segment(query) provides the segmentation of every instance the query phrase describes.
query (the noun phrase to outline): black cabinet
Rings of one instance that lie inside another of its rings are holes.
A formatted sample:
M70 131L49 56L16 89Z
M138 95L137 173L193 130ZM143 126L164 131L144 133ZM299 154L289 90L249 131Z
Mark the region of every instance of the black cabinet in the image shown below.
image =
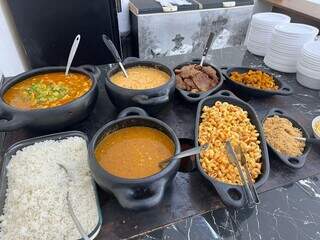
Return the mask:
M107 34L113 41L118 49L121 50L117 18L116 4L114 0L7 0L15 22L17 29L30 64L32 68L54 65L65 65L67 61L70 48L75 37L78 33L81 34L81 41L73 65L92 64L102 64L114 62L113 58L104 45L101 39L101 34Z

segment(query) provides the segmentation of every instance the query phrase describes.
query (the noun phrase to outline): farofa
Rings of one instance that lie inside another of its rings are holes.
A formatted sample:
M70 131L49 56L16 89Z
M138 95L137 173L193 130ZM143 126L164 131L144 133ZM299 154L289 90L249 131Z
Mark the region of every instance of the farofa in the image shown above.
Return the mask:
M233 184L242 184L237 168L229 162L225 146L227 139L231 141L233 147L236 149L240 142L241 147L246 159L248 167L254 182L260 174L262 165L261 160L261 150L259 146L260 142L258 139L259 135L254 125L250 121L248 117L248 113L241 108L237 106L224 102L217 101L212 107L204 106L201 118L201 122L199 128L199 136L198 140L201 145L208 143L209 145L208 149L200 154L200 158L201 166L209 176L226 183Z

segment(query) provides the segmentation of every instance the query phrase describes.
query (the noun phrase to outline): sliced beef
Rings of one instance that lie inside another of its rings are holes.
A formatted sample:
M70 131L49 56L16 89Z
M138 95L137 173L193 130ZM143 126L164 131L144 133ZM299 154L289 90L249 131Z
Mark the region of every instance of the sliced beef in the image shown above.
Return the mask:
M200 91L208 91L211 87L212 78L211 80L208 75L202 72L198 72L195 76L194 75L192 79L195 84Z
M186 84L183 80L178 74L176 77L176 86L181 89L183 90L187 90L187 88Z
M207 91L213 88L218 84L219 80L216 74L216 73L215 69L210 66L201 67L200 65L192 64L184 66L183 67L179 69L175 69L176 77L176 84L178 88L195 93Z
M214 79L217 78L216 71L216 70L209 66L204 66L206 67L202 67L202 71L207 74L210 78Z

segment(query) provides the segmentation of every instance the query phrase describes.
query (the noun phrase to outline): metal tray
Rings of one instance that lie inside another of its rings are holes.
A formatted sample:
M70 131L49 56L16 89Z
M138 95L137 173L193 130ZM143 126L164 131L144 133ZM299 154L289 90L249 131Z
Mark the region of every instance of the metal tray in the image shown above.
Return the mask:
M278 158L288 166L296 169L301 168L305 165L306 158L311 149L311 145L307 142L302 155L298 157L291 157L284 155L280 153L276 150L269 144L267 143L269 148L273 151ZM305 128L299 123L296 120L289 116L287 112L279 108L273 108L267 113L262 122L262 125L266 119L266 118L271 117L276 115L287 119L292 123L294 127L301 129L304 138L310 138L310 136Z
M195 146L199 146L198 139L198 135L199 127L201 120L201 116L202 110L204 106L213 106L216 101L228 102L229 103L240 107L248 112L248 117L250 118L251 122L256 128L259 134L260 147L262 154L262 173L258 179L255 183L255 187L257 188L264 184L268 178L270 170L269 158L266 141L264 135L262 127L258 117L254 109L250 105L238 98L231 92L226 90L222 90L214 95L206 98L201 101L198 106L195 127ZM222 182L215 179L207 175L201 166L199 154L196 157L197 162L197 166L202 175L209 181L210 181L220 196L222 201L227 205L233 207L242 207L246 205L244 194L243 187L238 185L234 185Z
M79 131L67 131L69 132L64 132L47 135L28 139L18 142L12 145L6 152L3 157L3 160L0 164L1 169L0 176L0 215L2 215L5 202L7 186L7 166L13 155L18 151L22 149L35 143L44 141L49 140L60 140L75 136L80 137L84 139L88 146L88 137L83 133ZM98 197L96 185L92 179L92 182L95 194L96 202L98 213L98 222L95 228L90 232L88 236L90 239L94 239L98 234L101 228L102 222L102 215ZM79 239L82 240L83 238Z

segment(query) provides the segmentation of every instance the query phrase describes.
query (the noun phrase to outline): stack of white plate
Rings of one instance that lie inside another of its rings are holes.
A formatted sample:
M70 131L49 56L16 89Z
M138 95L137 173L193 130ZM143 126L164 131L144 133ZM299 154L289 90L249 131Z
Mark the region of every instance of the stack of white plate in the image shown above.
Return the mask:
M285 23L290 23L290 17L286 15L278 13L268 12L264 13L258 13L253 15L252 18L248 35L246 39L246 44L249 51L255 55L264 56L266 52L268 44L270 43L271 38L274 27L278 24Z
M320 90L320 41L312 41L307 43L302 47L301 54L298 60L297 67L297 80L300 84L309 88Z
M264 63L271 68L279 71L289 73L293 73L297 71L297 60L303 45L307 42L314 40L315 36L318 34L319 30L312 26L304 24L292 23L286 23L275 26L267 53L264 59Z

